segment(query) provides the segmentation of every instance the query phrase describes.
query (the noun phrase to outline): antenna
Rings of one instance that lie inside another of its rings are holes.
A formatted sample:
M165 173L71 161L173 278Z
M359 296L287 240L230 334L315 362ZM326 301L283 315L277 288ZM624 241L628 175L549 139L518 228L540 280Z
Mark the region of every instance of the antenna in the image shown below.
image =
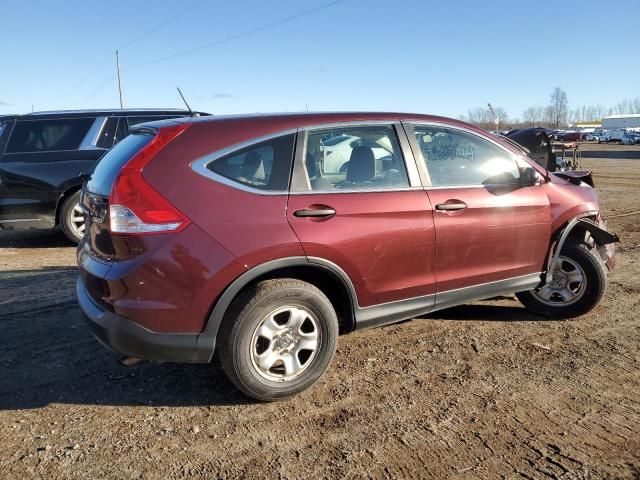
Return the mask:
M119 92L120 108L123 109L124 107L123 97L121 83L120 65L119 62L119 51L120 50L116 49L116 62L117 68L118 86Z
M182 92L181 91L180 87L177 87L178 92L182 100L186 106L191 116L196 116L188 103L185 98Z

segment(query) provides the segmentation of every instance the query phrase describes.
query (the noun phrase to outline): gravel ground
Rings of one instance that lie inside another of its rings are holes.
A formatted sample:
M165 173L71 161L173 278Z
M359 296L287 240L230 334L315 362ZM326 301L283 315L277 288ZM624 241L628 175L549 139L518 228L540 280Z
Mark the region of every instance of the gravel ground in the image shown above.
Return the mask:
M60 234L0 232L0 478L178 478L199 477L240 478L344 478L640 478L640 225L640 160L640 148L591 145L583 164L593 172L610 228L621 236L617 268L610 276L605 300L589 315L570 321L549 321L528 314L512 296L441 311L418 320L342 336L332 368L316 387L291 400L270 404L252 403L234 390L217 365L186 365L142 363L127 368L93 339L80 316L73 296L75 275L74 250Z

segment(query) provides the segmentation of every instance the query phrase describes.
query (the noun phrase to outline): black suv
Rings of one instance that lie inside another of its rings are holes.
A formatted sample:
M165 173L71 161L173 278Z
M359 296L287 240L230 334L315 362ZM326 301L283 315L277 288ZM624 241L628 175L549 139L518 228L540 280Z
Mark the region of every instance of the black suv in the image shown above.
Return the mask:
M137 124L156 120L189 116L189 111L176 109L122 109L118 110L95 110L42 112L20 115L0 115L0 229L53 228L59 224L69 239L77 243L84 234L84 218L78 204L82 173L90 173L98 159L113 146L129 134L129 128Z

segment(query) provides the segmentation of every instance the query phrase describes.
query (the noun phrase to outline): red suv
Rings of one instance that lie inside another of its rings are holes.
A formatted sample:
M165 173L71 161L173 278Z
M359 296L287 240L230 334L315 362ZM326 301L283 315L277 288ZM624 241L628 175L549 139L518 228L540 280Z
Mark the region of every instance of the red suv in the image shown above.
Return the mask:
M143 124L103 157L83 189L81 202L88 224L87 234L79 247L78 300L97 339L123 354L160 361L208 363L217 351L226 374L247 396L269 401L298 393L313 384L327 368L335 352L338 333L395 322L473 300L515 293L526 307L539 314L568 318L586 313L600 301L606 285L606 268L612 268L615 236L607 232L599 214L598 201L589 172L549 173L509 142L463 122L434 116L382 113L341 113L238 116L170 120Z

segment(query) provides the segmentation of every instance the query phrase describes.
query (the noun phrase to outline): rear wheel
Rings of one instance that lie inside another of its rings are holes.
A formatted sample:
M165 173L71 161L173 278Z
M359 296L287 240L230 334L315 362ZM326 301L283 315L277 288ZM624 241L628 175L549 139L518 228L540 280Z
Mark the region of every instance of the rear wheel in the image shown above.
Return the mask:
M247 396L262 401L271 401L295 395L312 385L325 371L333 358L337 344L338 326L336 314L328 298L316 286L294 279L275 279L261 282L241 293L229 309L218 336L220 348L219 353L222 366L230 380Z
M78 244L83 237L86 229L84 215L80 207L79 201L80 197L80 192L78 191L67 198L63 203L60 214L60 223L64 234L73 242Z
M569 244L564 246L559 257L552 279L544 287L516 294L519 300L530 310L536 313L557 318L570 318L585 314L597 305L601 299L606 288L606 271L602 261L588 245L581 244Z

